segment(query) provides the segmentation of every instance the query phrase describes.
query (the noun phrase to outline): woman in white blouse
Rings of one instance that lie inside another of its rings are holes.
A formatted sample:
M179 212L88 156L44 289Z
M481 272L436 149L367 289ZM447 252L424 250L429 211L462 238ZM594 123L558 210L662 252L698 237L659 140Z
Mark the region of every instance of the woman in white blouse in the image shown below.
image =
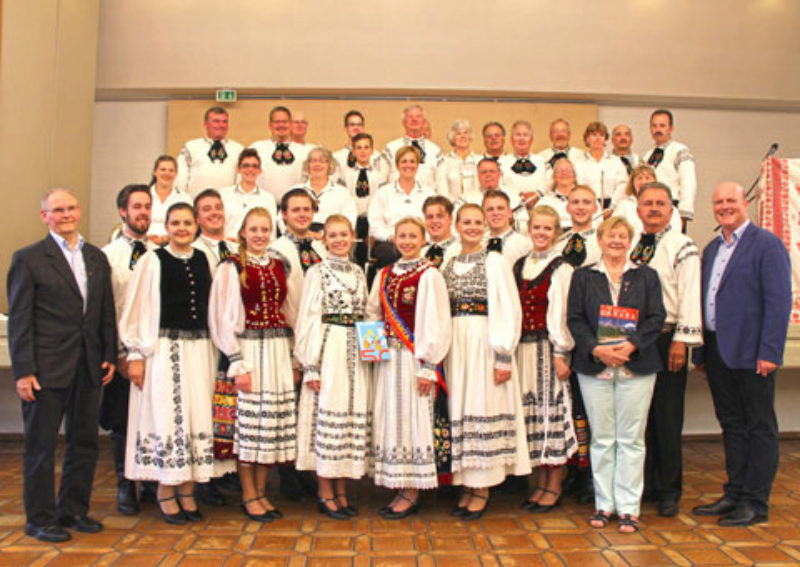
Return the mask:
M448 293L442 274L420 254L425 241L425 225L418 219L411 217L400 220L395 228L395 243L401 254L401 259L382 270L373 285L368 303L368 318L384 321L391 359L377 363L373 408L373 475L377 485L399 490L392 502L379 511L385 519L403 519L418 509L419 489L434 489L437 485L437 455L434 438L434 400L444 403L445 392L439 389L445 384L437 368L449 349L451 329Z
M242 508L245 515L254 521L267 522L283 516L265 496L268 465L293 461L296 457L296 419L294 377L290 353L291 329L286 311L288 267L267 253L272 231L272 217L266 209L257 206L246 213L238 234L239 253L230 257L219 266L213 280L209 310L209 328L214 343L231 362L226 375L233 379L237 396L237 409L232 452L236 455L242 487Z
M452 148L451 152L444 157L436 176L438 185L437 192L453 201L459 198L462 193L478 191L479 187L477 180L477 165L481 158L472 151L470 146L473 139L473 133L470 123L465 120L456 120L451 126L446 137Z
M558 214L552 208L540 205L532 211L529 232L534 250L516 262L513 269L522 307L522 335L517 354L517 366L519 374L531 466L538 469L536 490L521 506L535 514L548 512L559 504L566 462L578 447L572 416L571 392L569 388L570 356L574 343L566 322L567 297L573 269L555 244L561 233Z
M172 156L162 155L157 158L154 164L150 187L152 199L151 224L148 233L148 238L157 245L165 245L168 239L165 224L166 213L170 206L178 202L192 204L192 200L188 193L179 190L175 183L177 172L177 162Z
M481 248L486 225L485 213L478 205L466 204L458 211L455 224L462 244L461 254L449 260L442 271L449 291L452 322L452 345L444 368L449 392L452 439L452 462L453 484L464 486L464 491L453 514L467 520L480 519L488 503L489 487L502 483L507 475L528 475L531 471L522 411L520 391L514 357L521 331L521 315L519 298L510 265L501 254Z

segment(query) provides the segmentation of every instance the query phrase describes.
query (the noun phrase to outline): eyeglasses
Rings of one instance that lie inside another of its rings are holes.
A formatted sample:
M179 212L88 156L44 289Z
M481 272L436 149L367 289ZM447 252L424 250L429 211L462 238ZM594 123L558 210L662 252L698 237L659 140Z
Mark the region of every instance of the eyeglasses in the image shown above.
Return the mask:
M260 169L261 165L257 163L244 163L239 166L242 169Z

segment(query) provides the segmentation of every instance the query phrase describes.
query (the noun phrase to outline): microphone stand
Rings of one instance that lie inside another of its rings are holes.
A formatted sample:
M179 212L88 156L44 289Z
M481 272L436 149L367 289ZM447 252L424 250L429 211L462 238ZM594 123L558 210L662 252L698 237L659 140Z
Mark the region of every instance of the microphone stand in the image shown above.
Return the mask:
M748 204L749 205L756 197L756 195L751 195L756 188L761 179L761 171L745 194L744 197ZM778 149L779 145L778 143L773 143L770 147L768 151L761 160L762 162L768 158L773 156ZM714 233L715 232L719 231L721 225L717 225L714 229Z

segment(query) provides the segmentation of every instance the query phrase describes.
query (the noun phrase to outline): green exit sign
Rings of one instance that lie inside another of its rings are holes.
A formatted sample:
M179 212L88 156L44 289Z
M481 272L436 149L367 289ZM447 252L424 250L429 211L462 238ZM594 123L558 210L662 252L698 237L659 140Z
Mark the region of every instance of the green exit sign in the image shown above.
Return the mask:
M216 102L236 102L237 98L236 90L232 89L217 89L216 94Z

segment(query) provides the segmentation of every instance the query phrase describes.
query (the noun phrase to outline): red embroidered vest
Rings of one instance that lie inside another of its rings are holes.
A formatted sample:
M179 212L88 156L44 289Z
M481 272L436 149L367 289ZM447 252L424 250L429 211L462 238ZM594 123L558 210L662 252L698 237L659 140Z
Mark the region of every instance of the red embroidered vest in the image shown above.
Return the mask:
M519 293L522 310L522 331L523 335L531 333L546 332L547 326L548 294L552 279L552 275L556 268L562 263L563 259L559 257L554 260L533 280L521 279L519 286Z
M395 274L390 270L387 276L387 297L395 308L398 316L413 335L415 331L415 320L417 293L421 276L428 269L433 268L432 264L424 262L419 266L412 269L403 274ZM388 321L384 318L387 336L394 338L395 334Z
M245 328L253 330L280 328L288 327L285 317L280 310L286 298L287 290L286 276L283 264L274 258L266 265L249 264L242 269L240 256L231 256L240 270L245 268L247 275L247 287L241 286L241 294L245 310Z

